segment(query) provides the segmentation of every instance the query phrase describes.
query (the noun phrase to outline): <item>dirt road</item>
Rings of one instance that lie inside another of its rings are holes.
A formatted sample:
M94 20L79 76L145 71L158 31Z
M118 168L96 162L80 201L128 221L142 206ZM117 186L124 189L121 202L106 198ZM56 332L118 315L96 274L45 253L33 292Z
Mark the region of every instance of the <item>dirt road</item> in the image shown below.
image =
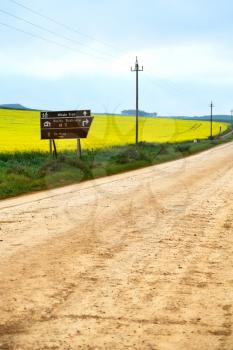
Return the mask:
M185 350L233 350L233 148L233 144L228 144L189 158L124 174L63 188L0 202L0 349L21 350L60 349L65 350L90 349Z

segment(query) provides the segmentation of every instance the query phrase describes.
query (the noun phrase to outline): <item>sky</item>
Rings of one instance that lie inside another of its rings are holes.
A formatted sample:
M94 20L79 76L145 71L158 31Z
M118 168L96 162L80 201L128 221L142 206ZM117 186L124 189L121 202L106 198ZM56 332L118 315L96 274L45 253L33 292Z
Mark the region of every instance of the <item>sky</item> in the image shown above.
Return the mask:
M120 113L123 109L135 109L135 75L130 69L134 67L136 54L144 71L139 75L140 109L157 113L162 116L173 115L209 115L209 106L212 99L215 105L214 114L229 114L233 106L233 48L231 44L233 35L233 2L226 0L120 0L116 1L106 0L39 0L0 0L0 80L1 84L0 104L19 103L28 107L48 110L90 109L94 112L105 113Z

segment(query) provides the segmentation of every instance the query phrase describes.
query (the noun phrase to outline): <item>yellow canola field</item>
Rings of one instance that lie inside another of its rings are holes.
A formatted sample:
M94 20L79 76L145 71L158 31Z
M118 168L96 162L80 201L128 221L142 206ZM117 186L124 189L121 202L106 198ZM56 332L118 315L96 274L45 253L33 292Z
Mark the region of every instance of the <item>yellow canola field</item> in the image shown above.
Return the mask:
M0 112L0 152L24 151L37 150L47 151L49 141L40 141L40 113L35 111L26 111L6 110L2 109ZM210 134L210 123L207 121L181 120L166 118L140 118L139 129L139 140L150 142L177 142L196 139L202 139L207 138ZM127 117L102 115L95 116L87 139L82 141L83 148L93 149L115 145L121 145L135 142L135 117ZM76 140L57 140L58 150L63 149L74 149L76 146ZM213 135L219 134L220 128L222 132L226 130L229 125L226 123L213 122Z

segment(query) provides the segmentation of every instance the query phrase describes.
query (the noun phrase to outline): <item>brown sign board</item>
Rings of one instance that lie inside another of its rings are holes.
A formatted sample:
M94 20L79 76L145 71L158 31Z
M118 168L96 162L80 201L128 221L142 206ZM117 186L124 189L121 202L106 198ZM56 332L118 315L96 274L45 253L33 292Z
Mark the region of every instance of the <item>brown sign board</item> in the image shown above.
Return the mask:
M40 122L41 130L41 139L69 139L86 138L93 120L93 117L91 117L91 110L78 110L76 111L70 111L48 112L41 112Z

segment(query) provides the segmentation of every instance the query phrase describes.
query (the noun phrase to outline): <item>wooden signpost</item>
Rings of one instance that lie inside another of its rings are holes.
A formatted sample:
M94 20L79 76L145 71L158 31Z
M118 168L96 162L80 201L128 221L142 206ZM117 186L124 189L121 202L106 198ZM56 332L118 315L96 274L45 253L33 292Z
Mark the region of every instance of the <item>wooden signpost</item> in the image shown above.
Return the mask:
M81 138L86 138L87 136L93 120L90 110L78 110L74 111L41 112L40 120L41 134L41 140L50 140L50 153L53 145L54 150L54 154L56 154L56 145L54 140L59 139L77 139L77 153L81 158Z

